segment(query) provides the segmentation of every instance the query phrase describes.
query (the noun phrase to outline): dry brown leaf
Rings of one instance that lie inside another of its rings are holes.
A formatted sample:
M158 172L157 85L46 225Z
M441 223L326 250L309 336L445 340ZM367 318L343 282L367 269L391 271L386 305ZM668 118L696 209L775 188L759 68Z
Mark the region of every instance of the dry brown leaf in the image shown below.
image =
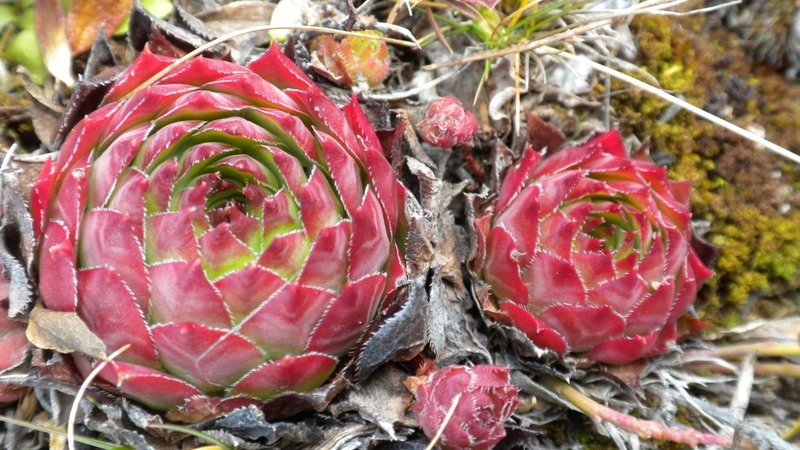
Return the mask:
M336 415L349 411L358 411L361 416L377 425L395 439L394 424L398 423L406 425L413 423L407 419L406 412L410 406L413 397L402 382L408 377L406 373L394 367L385 367L374 374L364 385L351 389L343 400L332 406L331 410Z
M133 0L73 0L67 15L66 32L73 56L89 50L96 39L102 28L106 36L111 36L120 26L129 15L133 4Z
M66 19L60 0L36 0L36 30L37 40L41 48L44 62L48 70L54 77L68 86L72 86L75 81L71 71L72 64L70 48L67 40L65 27Z
M40 348L52 350L64 353L80 352L95 358L102 358L106 356L105 346L101 340L89 330L85 323L81 320L75 312L62 312L49 310L37 305L30 313L26 336L31 343Z

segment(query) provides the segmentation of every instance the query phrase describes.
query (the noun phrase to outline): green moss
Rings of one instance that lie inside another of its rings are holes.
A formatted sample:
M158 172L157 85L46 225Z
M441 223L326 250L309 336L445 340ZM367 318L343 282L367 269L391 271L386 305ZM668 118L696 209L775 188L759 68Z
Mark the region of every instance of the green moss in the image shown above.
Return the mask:
M711 222L706 238L722 249L714 267L716 274L703 288L698 305L706 318L720 324L731 324L740 320L740 315L753 297L777 298L787 291L800 288L800 201L793 201L790 186L799 187L800 173L795 165L783 163L763 150L685 112L681 112L664 123L660 119L669 106L667 102L632 90L626 84L614 83L612 92L624 92L612 97L612 105L623 132L651 138L651 154L671 154L670 175L676 179L690 179L693 183L692 201L694 218ZM728 48L722 53L720 44L693 33L702 26L702 18L688 18L678 21L671 18L645 16L635 19L632 25L637 36L641 54L640 64L664 89L677 92L693 104L703 106L716 95L729 93L733 78L741 79L744 91L739 98L728 98L725 106L733 106L729 119L746 126L756 119L767 129L768 137L790 148L799 148L800 106L787 99L785 81L778 76L751 75L751 67L744 54ZM779 212L779 206L788 204L791 208L783 214ZM716 42L729 42L730 36L720 35ZM775 178L776 169L782 175Z

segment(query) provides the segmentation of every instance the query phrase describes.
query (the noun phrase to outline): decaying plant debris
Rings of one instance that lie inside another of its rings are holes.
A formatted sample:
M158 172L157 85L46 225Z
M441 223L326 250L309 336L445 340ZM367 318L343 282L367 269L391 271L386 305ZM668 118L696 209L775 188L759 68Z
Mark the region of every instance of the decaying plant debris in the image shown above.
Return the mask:
M683 151L657 145L678 142L672 122L697 124L668 105L650 103L638 89L606 77L621 71L653 86L706 73L656 60L655 42L637 38L666 32L648 21L704 21L691 32L755 34L741 24L763 24L770 11L797 11L785 5L686 1L380 1L350 2L177 0L163 11L134 1L126 32L102 35L89 14L106 14L114 28L128 13L73 8L37 22L44 54L39 69L26 60L8 59L23 69L5 79L2 140L5 156L0 172L0 261L2 265L0 346L9 361L0 358L0 440L6 448L320 448L324 449L527 448L653 448L672 445L789 449L800 443L798 308L790 270L764 311L780 311L780 316L742 317L737 325L686 314L688 294L672 293L704 277L718 255L731 261L728 246L702 221L689 222L687 212L659 203L664 235L677 240L672 223L683 223L682 273L648 278L641 291L670 290L669 320L633 321L634 336L616 326L597 343L558 324L569 320L569 308L551 325L532 325L522 299L514 305L494 297L515 286L496 271L482 268L489 233L479 225L513 193L559 183L512 180L540 149L545 156L577 154L581 144L611 128L647 131L655 136L625 134L613 145L615 157L653 159L671 172L690 163ZM365 312L358 320L327 303L300 327L297 314L284 317L283 335L255 336L246 331L247 310L223 326L200 314L169 334L170 322L144 313L147 336L159 335L157 345L107 356L137 335L132 332L121 339L105 320L81 309L72 297L118 289L106 306L110 311L125 303L136 313L137 284L158 276L92 245L114 238L152 265L175 268L163 281L171 287L181 271L186 281L165 315L206 276L217 284L207 292L256 297L246 280L227 291L232 272L261 271L241 255L269 253L269 237L253 237L249 219L264 196L277 199L281 189L300 199L305 191L328 192L333 200L310 199L284 211L288 229L314 238L292 246L287 254L311 256L269 269L286 276L297 295L286 297L312 305L310 292L327 299L375 293L352 310ZM86 144L83 137L109 130L113 137L146 143L172 93L146 110L125 105L130 98L142 98L206 76L210 66L220 73L208 95L157 126L189 119L186 148L222 133L246 133L227 142L238 149L273 145L264 169L199 151L175 160L210 176L170 200L147 194L147 231L91 231L128 221L122 211L136 197L111 195L117 180L134 191L140 171L115 166L84 186L78 179L107 144ZM197 209L216 205L205 221L228 238L212 250L205 235L187 247L176 246L178 231L154 249L145 243L174 216L186 223L184 236L212 234L169 208L194 194ZM796 75L795 21L748 47L753 60L767 62L786 84ZM265 345L213 356L223 374L216 380L190 356L192 339L176 350L164 343L190 332L206 338L223 334ZM724 149L746 145L709 125L686 130L683 139L719 147L696 155L714 194L723 188L718 173L731 169ZM757 119L751 91L733 81L698 105L729 120L744 110ZM625 180L618 185L625 197L608 203L608 186L583 202L607 205L593 215L639 232L641 223L615 206L636 199ZM799 168L752 144L768 168L781 177L780 208L790 208ZM283 360L302 361L251 393L246 377ZM689 201L688 185L667 184L659 167L645 165L644 184L671 186L678 203ZM619 240L612 264L661 244ZM461 436L450 425L480 412L493 418ZM117 104L130 108L134 133L113 130L126 116L102 115ZM419 385L431 379L449 395L468 379L452 405ZM247 65L280 93L236 79ZM443 97L460 120L432 119ZM87 194L94 203L72 229L73 204L85 204ZM696 101L698 93L676 81L671 94ZM367 251L357 238L377 232L386 238ZM239 86L252 89L227 103L218 92ZM19 2L18 8L61 8L57 1ZM267 129L262 136L235 119L239 114ZM609 315L598 314L596 324L583 317L582 327L607 327ZM272 124L244 111L254 105L276 120ZM713 277L713 311L721 310L718 285ZM436 420L422 420L427 401L436 411ZM331 260L349 269L331 279ZM462 396L483 407L459 409ZM291 115L300 128L282 135ZM695 185L693 203L710 198ZM152 382L172 377L159 393ZM602 226L591 237L612 239ZM703 291L695 306L701 313L706 305ZM199 250L206 262L187 263ZM243 355L266 353L267 363ZM74 286L64 281L66 272L76 274ZM796 136L774 147L797 145ZM586 60L611 69L599 73ZM240 368L225 362L235 354ZM724 281L736 275L725 266ZM259 194L248 188L269 185Z

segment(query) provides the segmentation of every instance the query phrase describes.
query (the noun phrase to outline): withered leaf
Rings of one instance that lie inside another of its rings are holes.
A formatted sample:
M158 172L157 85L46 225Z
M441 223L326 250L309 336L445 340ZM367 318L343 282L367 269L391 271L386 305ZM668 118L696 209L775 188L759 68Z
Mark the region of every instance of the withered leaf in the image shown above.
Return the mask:
M105 36L101 35L94 42L88 55L83 74L83 79L89 79L98 77L105 70L114 71L119 64L109 41Z
M95 358L104 358L106 354L105 346L101 340L89 330L85 323L81 320L75 312L62 312L48 310L40 306L35 306L30 315L26 335L31 343L40 348L52 350L64 353L80 352Z
M161 19L152 14L142 7L139 1L135 1L130 17L128 39L134 48L141 51L154 37L165 40L171 45L185 52L189 52L201 46L214 37L207 35L204 25L196 18L192 18L190 14L183 9L175 8L175 19L183 26L177 26ZM220 44L202 53L205 57L220 58L227 56L229 52L226 45ZM200 33L194 29L186 29L190 26L201 29ZM182 24L189 21L191 25Z
M222 35L245 28L266 24L266 20L271 16L275 5L269 2L248 0L242 0L229 3L196 13L196 17L202 21L206 28L216 35ZM258 33L251 33L234 39L240 55L244 57L248 55L255 45L267 45L271 39L267 31Z
M442 275L437 269L432 278L431 285L427 331L429 344L437 357L437 361L441 364L447 364L454 363L467 358L491 361L491 357L487 349L487 338L478 331L478 326L474 317L467 312L469 305L464 288L453 285L453 280L443 279Z
M267 420L273 420L292 416L305 411L323 411L338 394L346 387L347 381L345 375L346 370L342 369L334 378L324 385L318 388L305 392L286 392L275 397L267 402L262 409L264 416Z
M65 30L66 18L60 0L36 0L36 30L37 40L42 51L45 66L54 77L68 86L72 86L75 81L71 71L72 61L70 49Z
M393 316L388 319L365 343L361 350L358 360L356 372L357 380L364 380L381 365L399 355L421 350L425 340L427 294L425 290L425 278L421 276L414 279L406 286L402 287L399 295L407 297L401 309Z
M87 414L84 423L87 428L99 432L103 435L119 443L127 445L133 448L144 450L156 450L156 448L175 448L175 440L170 447L165 441L160 447L152 444L157 438L153 436L155 429L144 430L142 429L151 424L160 424L162 419L145 411L122 398L106 399L93 405L100 410L103 414Z
M389 366L378 371L363 385L349 390L345 398L331 407L331 411L336 415L353 410L358 411L359 415L377 425L392 437L396 439L394 428L394 423L408 424L406 418L406 412L409 408L413 397L403 383L407 376L402 370Z
M83 53L91 48L101 30L108 36L112 35L116 29L120 27L130 12L133 4L133 0L73 0L70 6L67 17L66 33L73 55Z
M9 284L9 316L16 318L29 309L30 304L33 300L33 291L30 278L32 256L34 251L34 241L32 220L28 212L24 198L19 186L19 171L4 170L0 175L0 264Z
M565 143L565 138L561 131L546 122L532 112L527 112L526 115L528 145L537 151L548 150L551 152L559 148Z
M265 446L274 447L279 443L285 446L293 445L306 447L319 442L325 437L322 428L311 419L294 422L266 422L264 415L257 407L251 405L232 412L205 425L199 425L204 432L215 432L223 434L227 434L250 441L258 441Z
M52 144L53 148L59 148L68 134L72 129L84 116L97 109L114 80L115 75L105 78L97 78L81 80L76 84L66 110L63 116L56 136Z

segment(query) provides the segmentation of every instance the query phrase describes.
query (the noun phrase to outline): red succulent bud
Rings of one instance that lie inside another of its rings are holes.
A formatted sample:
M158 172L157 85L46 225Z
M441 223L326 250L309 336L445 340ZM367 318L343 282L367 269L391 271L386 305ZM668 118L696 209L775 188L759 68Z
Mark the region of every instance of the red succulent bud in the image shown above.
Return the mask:
M485 301L486 310L495 318L517 326L537 345L559 352L587 352L590 358L604 363L622 364L664 352L676 336L676 323L694 302L699 287L711 274L690 246L691 236L688 183L668 181L665 169L651 162L629 158L619 134L608 131L583 145L562 150L545 159L538 152L528 151L519 163L505 174L497 200L475 223L478 240L473 268L492 288L491 298Z
M479 365L474 367L458 366L448 366L434 372L416 386L414 411L421 427L427 436L432 439L444 425L440 441L441 447L446 450L467 449L492 449L505 435L505 423L519 404L518 389L509 382L509 368L504 366ZM450 409L454 408L451 416L445 425Z
M447 96L438 99L431 104L426 113L425 117L417 126L423 140L431 145L445 148L467 144L472 140L477 131L477 121L474 115L465 109L461 102L455 97Z

